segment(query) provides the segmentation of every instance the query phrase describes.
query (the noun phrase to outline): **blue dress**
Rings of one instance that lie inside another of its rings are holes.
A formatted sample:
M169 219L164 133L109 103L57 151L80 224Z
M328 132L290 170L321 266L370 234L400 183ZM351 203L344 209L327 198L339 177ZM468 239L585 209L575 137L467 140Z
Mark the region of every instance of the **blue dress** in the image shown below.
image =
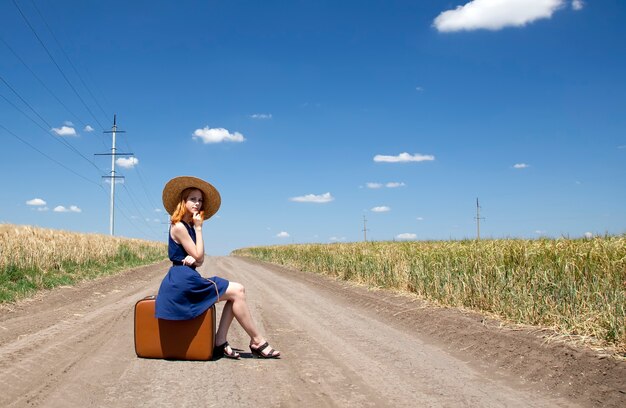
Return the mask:
M192 319L202 314L218 301L218 293L220 298L225 294L230 281L219 277L203 278L193 267L182 265L183 259L188 255L181 244L176 244L169 233L168 251L169 257L173 264L162 281L156 300L155 313L156 318L171 320L183 320ZM196 235L193 227L183 222L194 242L196 242Z

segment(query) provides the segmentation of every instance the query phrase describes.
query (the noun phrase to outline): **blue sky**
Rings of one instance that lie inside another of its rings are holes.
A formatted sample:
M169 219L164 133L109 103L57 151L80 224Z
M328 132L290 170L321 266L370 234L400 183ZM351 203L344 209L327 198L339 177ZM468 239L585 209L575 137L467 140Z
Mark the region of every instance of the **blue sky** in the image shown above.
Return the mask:
M206 252L223 255L238 247L303 242L363 241L363 219L367 219L368 239L462 239L476 236L476 198L481 202L481 237L552 237L626 233L626 4L622 1L520 0L405 1L177 2L131 1L7 1L0 2L0 136L2 143L0 166L0 222L106 234L109 230L109 185L101 177L110 174L110 157L93 155L110 151L113 114L124 133L117 136L118 152L134 152L134 158L122 157L116 173L126 178L116 189L116 235L165 241L167 224L160 197L164 182L177 175L194 175L212 182L222 194L222 209L205 226Z

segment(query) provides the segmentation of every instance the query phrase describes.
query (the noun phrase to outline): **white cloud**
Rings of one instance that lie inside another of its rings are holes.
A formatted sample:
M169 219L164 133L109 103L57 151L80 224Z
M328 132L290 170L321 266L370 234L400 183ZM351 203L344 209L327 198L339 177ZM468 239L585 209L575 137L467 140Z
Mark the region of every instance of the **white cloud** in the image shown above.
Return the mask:
M416 220L421 221L425 220L424 219L423 217L416 217Z
M207 144L211 143L230 142L241 142L246 141L244 137L241 133L237 132L231 133L226 129L222 128L210 128L207 126L202 129L197 129L194 131L192 139L195 140L199 138L203 143Z
M123 184L125 183L124 178L115 178L115 184ZM111 184L111 178L105 178L104 181L105 183L110 184Z
M156 212L159 213L163 212L162 211L162 209L158 208L157 208L153 210Z
M74 124L70 121L66 121L65 120L64 125L71 127L74 127Z
M345 241L346 239L346 237L336 237L334 236L329 238L329 241L340 242Z
M417 154L411 155L406 152L404 152L396 156L377 155L373 158L375 162L387 162L391 163L404 162L413 162L430 161L434 161L435 157L432 155L425 155Z
M416 89L416 91L421 92L423 91L423 87L419 86L417 86Z
M571 4L573 10L579 11L580 10L584 7L584 2L581 0L573 0Z
M374 207L370 210L373 212L388 212L392 209L390 207L386 206L376 206L378 207Z
M42 206L46 205L46 201L42 200L44 199L37 198L36 198L26 201L26 204L30 206Z
M334 200L334 197L332 197L331 193L328 192L320 195L308 194L304 196L293 197L289 199L290 201L299 202L325 203L327 203Z
M130 169L130 168L134 168L138 163L138 159L134 157L130 157L126 158L122 157L123 158L119 158L116 160L116 164L123 168Z
M37 209L35 210L42 212L48 211L50 209L46 206L44 207L37 207Z
M518 163L513 165L513 168L518 169L524 169L530 167L528 164L524 163Z
M83 211L78 207L74 205L72 205L68 208L67 208L63 206L58 206L53 209L54 212L72 212L79 213Z
M66 126L63 126L59 128L52 128L52 131L59 136L76 136L77 134L74 128Z
M253 119L257 119L262 120L270 119L272 118L272 114L254 114L249 116Z
M453 10L444 11L435 18L433 25L439 32L451 32L465 30L475 30L479 29L496 30L511 26L520 27L539 19L550 18L555 11L564 5L564 0L473 0L462 6L458 6Z
M93 132L94 130L94 128L89 125L86 125L83 130L87 132Z
M534 233L540 235L545 235L546 233L546 231L544 230L535 230Z
M369 182L367 184L366 182L366 187L372 189L379 189L383 187L392 188L396 188L405 186L405 182L388 182L384 184L381 183Z
M395 238L398 240L414 240L417 238L416 234L412 233L400 233L402 234L398 234Z
M585 238L589 239L592 238L593 238L593 233L589 232L585 232L584 234Z
M286 238L290 237L290 234L284 231L279 232L276 236L278 238Z

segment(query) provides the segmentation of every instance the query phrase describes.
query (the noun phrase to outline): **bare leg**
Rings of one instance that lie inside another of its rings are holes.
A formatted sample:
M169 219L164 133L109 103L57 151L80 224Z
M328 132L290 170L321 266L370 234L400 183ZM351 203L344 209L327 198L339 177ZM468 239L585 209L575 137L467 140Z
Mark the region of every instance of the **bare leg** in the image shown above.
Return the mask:
M217 345L224 344L227 340L227 334L231 324L234 317L233 310L232 312L233 301L229 300L224 305L215 339Z
M218 331L216 334L216 344L223 344L227 338L227 333L234 316L250 337L250 344L255 348L263 344L266 340L259 332L251 315L246 301L245 288L241 284L234 282L230 282L227 291L221 299L226 301L221 317Z

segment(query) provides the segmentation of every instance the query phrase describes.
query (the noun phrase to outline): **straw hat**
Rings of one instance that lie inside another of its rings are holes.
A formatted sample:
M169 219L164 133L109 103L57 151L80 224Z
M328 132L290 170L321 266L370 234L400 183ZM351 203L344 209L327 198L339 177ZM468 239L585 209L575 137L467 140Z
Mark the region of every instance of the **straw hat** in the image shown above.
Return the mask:
M181 193L188 188L194 188L202 191L204 200L203 204L204 218L206 220L215 214L219 209L221 202L221 198L219 193L215 187L209 183L201 179L190 176L180 176L174 178L167 182L163 190L162 197L163 204L165 208L170 215L175 211L177 206L181 199Z

